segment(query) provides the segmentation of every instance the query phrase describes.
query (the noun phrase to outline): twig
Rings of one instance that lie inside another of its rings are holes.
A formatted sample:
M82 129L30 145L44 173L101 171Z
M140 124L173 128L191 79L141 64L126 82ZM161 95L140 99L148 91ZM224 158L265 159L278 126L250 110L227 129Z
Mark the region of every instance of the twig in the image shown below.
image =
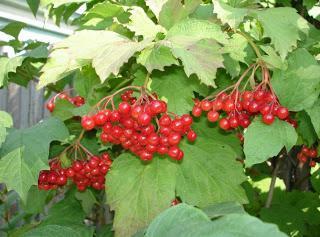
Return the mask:
M278 159L274 170L273 171L272 178L270 183L268 195L267 200L265 206L266 208L270 208L272 202L274 190L277 177L278 171L280 167L280 162L281 164L280 160L282 156L281 154Z

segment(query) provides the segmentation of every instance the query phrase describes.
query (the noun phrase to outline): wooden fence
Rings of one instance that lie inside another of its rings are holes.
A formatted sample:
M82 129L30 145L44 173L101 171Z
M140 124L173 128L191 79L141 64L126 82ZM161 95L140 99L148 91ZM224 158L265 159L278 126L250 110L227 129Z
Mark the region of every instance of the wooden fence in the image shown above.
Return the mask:
M37 90L34 82L30 82L27 88L22 87L12 83L9 85L8 89L0 89L0 110L4 110L12 115L14 123L14 127L19 128L23 128L30 127L49 115L49 112L45 108L45 100L43 95L44 91L42 90Z

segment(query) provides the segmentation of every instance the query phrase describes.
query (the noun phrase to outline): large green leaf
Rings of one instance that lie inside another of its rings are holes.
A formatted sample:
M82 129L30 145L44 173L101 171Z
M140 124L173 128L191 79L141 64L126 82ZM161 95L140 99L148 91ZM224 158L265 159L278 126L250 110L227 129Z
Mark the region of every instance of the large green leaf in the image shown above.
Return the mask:
M4 57L0 58L0 87L1 87L6 84L9 78L9 73L12 72L16 72L17 67L21 66L23 62L24 58L25 57L18 56L13 58L8 58Z
M7 157L0 160L3 162L2 168L6 166L12 168L1 169L0 177L10 177L10 179L2 179L5 183L14 184L18 178L22 182L21 187L18 191L24 201L31 186L32 185L37 185L37 181L39 172L44 169L48 169L49 146L52 141L59 140L65 140L68 136L68 131L64 124L59 120L55 118L50 118L30 128L11 131L7 137L0 151L0 157ZM15 170L18 166L20 170L15 176L11 176L12 173L17 172ZM17 159L13 154L17 154ZM10 153L14 151L16 153Z
M187 113L191 110L194 103L192 99L193 97L193 90L198 92L202 89L196 78L188 78L180 68L174 67L169 69L164 72L156 72L152 74L152 78L151 89L156 92L160 97L164 97L168 102L168 109L176 114L180 114Z
M72 237L83 237L82 233L73 228L64 226L54 225L47 225L45 226L33 229L23 234L21 237L34 237L38 236L55 237L67 237L65 236Z
M272 236L283 237L287 236L284 233L280 232L276 225L264 223L257 218L244 214L230 214L215 220L211 221L203 212L196 208L184 204L180 204L167 210L159 215L150 225L147 230L145 236L148 237L192 237L196 236L207 237L229 237L233 236L242 237L253 237L257 236L262 237L267 237Z
M162 6L162 8L159 14L159 23L167 29L169 29L177 23L182 20L188 17L188 15L192 13L200 4L203 1L199 0L188 0L184 1L184 5L183 5L181 0L167 0Z
M147 71L151 73L154 69L164 71L164 67L172 65L178 65L179 63L177 59L173 56L171 50L170 52L170 48L159 43L155 43L153 46L145 48L138 57L137 62L141 64L146 67Z
M320 100L318 99L312 107L306 110L306 111L310 117L312 123L316 133L317 133L319 139L320 137Z
M144 8L136 7L132 7L129 11L131 14L130 19L130 23L124 25L137 35L142 35L145 39L148 38L154 39L159 32L165 32L165 30L162 26L158 25L155 24L147 15L143 9Z
M214 7L213 12L217 14L218 18L224 23L226 23L231 27L235 29L237 28L247 14L248 13L248 9L242 8L234 8L228 5L222 1L218 0L214 0L213 3L214 3Z
M88 30L78 31L78 32L54 46L54 50L51 54L48 63L42 68L43 73L40 78L39 88L40 88L50 83L54 83L61 79L75 70L85 65L89 64L92 59L92 64L103 83L111 73L117 75L121 67L128 59L134 55L134 53L141 50L149 44L149 41L143 41L139 42L133 41L121 35L111 31L106 31L102 30L98 31ZM92 39L95 39L95 44L92 43Z
M244 135L244 151L246 158L245 162L247 166L251 166L255 164L263 162L269 158L278 155L278 154L284 146L288 152L297 141L297 135L294 128L288 123L284 121L277 119L271 125L267 125L262 122L260 117L254 121L250 125Z
M15 190L19 195L23 201L26 201L27 195L29 190L32 185L37 184L37 177L31 172L30 168L23 159L23 148L17 148L1 158L0 163L0 182L5 183L7 186L8 190Z
M292 51L297 46L297 42L300 38L299 33L302 32L306 34L308 33L309 27L306 20L305 20L298 14L294 8L282 7L284 8L269 8L255 12L258 19L261 23L264 31L264 37L270 37L271 41L275 48L280 54L283 60L288 53Z
M113 211L115 210L114 228L116 235L125 237L133 235L138 229L145 226L158 214L170 206L171 202L175 197L175 179L176 165L168 160L157 157L153 160L151 164L142 164L140 160L134 156L129 154L123 154L114 161L111 171L108 173L106 183L107 201Z
M114 161L111 170L107 176L106 187L108 202L115 211L115 220L114 225L116 236L129 236L148 224L151 220L164 209L169 207L171 202L177 194L183 202L203 207L207 206L213 203L231 201L236 201L242 203L246 202L246 196L240 184L247 178L243 175L242 165L235 160L237 155L230 146L215 139L206 137L204 138L199 137L194 146L185 141L181 144L181 148L184 152L185 156L181 163L172 162L168 157L162 158L156 155L150 164L142 164L140 160L133 155L127 154L122 155ZM127 184L130 179L130 185Z
M291 111L298 111L310 108L315 102L317 100L320 93L320 66L311 54L307 50L303 49L298 49L292 53L289 57L288 62L288 69L283 71L275 70L272 81L272 85L282 105L287 107Z
M216 42L226 42L226 35L221 30L219 26L208 21L195 19L187 19L173 26L169 31L166 40L170 41L170 46L174 56L181 59L185 71L187 75L196 74L202 83L211 86L215 86L214 80L216 76L217 69L223 67L222 47Z
M200 207L204 207L214 203L230 201L237 201L244 204L247 201L246 196L240 184L247 179L243 173L241 162L236 161L237 155L231 147L225 143L220 141L214 137L210 138L206 137L203 138L199 136L195 144L189 144L185 141L181 147L185 154L185 158L177 170L177 187L176 185L177 194L183 201Z

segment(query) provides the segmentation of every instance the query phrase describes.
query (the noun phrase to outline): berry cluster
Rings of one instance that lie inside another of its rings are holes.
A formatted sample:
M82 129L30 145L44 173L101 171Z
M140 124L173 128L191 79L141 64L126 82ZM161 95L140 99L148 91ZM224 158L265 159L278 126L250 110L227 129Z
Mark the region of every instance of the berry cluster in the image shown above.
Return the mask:
M108 153L103 153L100 157L96 156L92 156L89 160L83 161L77 160L72 163L71 167L67 168L62 168L58 160L54 160L50 162L50 170L42 170L39 175L38 182L38 188L44 190L48 190L57 189L57 187L66 185L69 178L76 185L78 190L83 191L90 186L95 189L100 190L104 189L105 181L105 177L112 163L112 161Z
M163 100L158 100L155 96L151 95L146 96L142 95L140 98L136 99L130 96L128 92L121 96L123 101L118 105L118 109L111 110L104 108L92 116L84 116L82 119L82 127L86 130L91 130L95 128L102 128L100 138L103 143L121 144L123 148L128 150L140 157L141 160L147 161L152 160L154 154L157 153L161 155L168 154L173 160L181 160L184 155L183 151L178 146L184 135L186 135L189 141L194 141L197 135L191 128L193 121L191 115L185 114L180 117L167 111L167 105Z
M51 112L53 112L55 108L55 103L57 99L60 99L67 100L71 103L78 107L83 106L81 105L85 104L85 99L83 97L79 96L71 97L66 94L67 93L61 92L63 93L60 93L55 96L46 104L46 108Z
M304 145L300 151L297 155L298 160L303 163L305 163L309 161L309 165L310 167L314 167L316 165L316 161L312 159L314 159L317 158L318 154L316 149L314 148L308 148L308 147Z
M262 114L262 121L266 124L270 125L274 122L275 116L282 120L285 120L295 126L294 121L289 118L289 112L287 108L280 105L275 95L268 89L257 88L256 90L239 92L237 90L228 94L224 92L218 94L213 100L205 99L201 101L196 101L192 111L193 116L200 117L203 111L207 112L207 119L211 122L215 122L219 120L219 127L225 130L233 129L239 127L247 128L251 122L252 117Z

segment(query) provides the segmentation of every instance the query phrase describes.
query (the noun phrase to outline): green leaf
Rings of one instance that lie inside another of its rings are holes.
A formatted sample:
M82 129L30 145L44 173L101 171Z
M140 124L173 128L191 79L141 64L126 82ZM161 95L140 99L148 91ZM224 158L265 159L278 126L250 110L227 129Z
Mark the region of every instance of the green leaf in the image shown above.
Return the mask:
M195 42L183 42L186 44L181 44L172 48L172 51L175 56L181 60L184 66L184 69L188 77L193 74L196 74L202 83L206 85L216 87L214 80L216 76L217 69L224 67L223 63L223 59L221 47L215 40L209 39L205 39Z
M8 128L12 127L13 126L13 122L12 118L9 113L8 113L4 111L0 111L0 126L2 126Z
M26 201L27 195L29 190L32 185L37 184L37 179L31 171L29 166L25 162L23 159L23 148L17 148L1 158L0 163L0 182L5 183L9 191L14 189L19 195L23 201Z
M246 177L243 173L242 164L236 160L237 155L231 147L225 143L213 137L209 138L199 136L194 144L183 143L181 147L185 154L183 162L178 166L177 177L177 187L176 185L177 195L185 202L200 207L204 207L214 203L230 201L236 201L242 203L246 203L247 201L246 196L240 184L246 180ZM206 183L202 181L206 179Z
M172 53L169 48L165 46L158 43L157 43L152 47L148 47L143 50L137 59L137 62L141 64L146 67L147 71L151 73L154 69L162 71L164 71L164 67L172 65L178 65L179 63L177 59L172 55Z
M49 146L52 141L59 140L63 140L67 138L69 134L67 129L61 121L55 118L49 118L30 128L12 131L7 137L5 142L2 146L0 153L0 157L9 157L6 159L1 159L0 162L6 162L6 165L13 166L12 169L16 169L15 164L17 162L20 166L20 176L11 177L11 173L16 172L12 170L2 169L0 173L1 177L10 177L14 180L2 180L6 183L15 183L17 179L21 178L21 182L26 182L20 186L24 188L19 188L18 192L25 201L28 191L32 185L37 185L38 176L40 171L44 169L48 169ZM19 159L15 159L11 152L15 151L18 155ZM6 154L11 154L10 156Z
M169 29L177 23L182 20L186 18L199 6L202 1L200 0L190 0L184 1L184 6L181 1L182 0L167 0L162 6L161 10L159 14L159 23L167 29Z
M27 0L27 2L29 6L30 9L35 17L36 17L38 9L39 9L40 1L41 0Z
M168 110L174 112L178 114L182 114L187 113L191 110L194 104L193 99L192 101L193 95L193 91L200 91L201 87L196 79L197 78L188 78L185 74L181 69L177 67L172 67L174 68L170 68L165 72L161 72L157 71L152 74L152 80L151 87L152 91L156 91L158 95L168 101ZM177 90L177 88L183 88L183 90Z
M10 23L2 27L0 27L0 31L1 31L17 39L21 31L26 25L25 23L21 22L10 22Z
M172 27L168 32L166 39L172 43L179 45L184 43L184 41L189 42L196 42L203 39L214 39L220 43L225 44L229 41L227 39L228 37L221 29L219 25L206 20L192 19L185 19Z
M228 24L231 28L235 29L238 28L239 24L244 20L244 18L248 13L248 9L242 8L235 8L228 5L222 1L218 0L214 0L213 3L214 3L214 7L213 12L217 14L218 18L223 22L221 23Z
M146 237L160 237L164 236L169 237L175 237L179 236L190 237L194 236L213 237L227 237L231 236L244 237L255 236L268 237L270 236L283 237L287 236L284 233L280 232L276 225L263 223L263 222L256 218L245 214L230 214L213 221L212 221L202 212L200 210L185 204L180 204L167 210L159 215L149 226L146 233Z
M141 35L145 38L143 39L149 38L154 39L159 32L165 32L165 30L162 26L158 25L155 24L147 15L143 9L144 8L138 7L130 7L132 8L128 11L131 13L130 19L130 23L124 25L132 31L135 32L135 35Z
M319 121L320 115L320 100L318 99L312 107L308 109L306 109L306 111L310 117L312 123L316 133L317 133L319 139L320 137L320 125Z
M305 143L309 146L312 146L317 140L317 135L313 126L310 118L306 112L305 111L301 111L297 113L296 117L298 124L297 131L298 133L302 138L304 142Z
M91 190L87 189L86 191L82 192L77 192L75 195L75 196L81 203L83 209L85 213L89 215L91 212L93 207L97 202L97 201L94 195Z
M16 72L17 67L21 66L23 62L24 58L25 57L17 56L19 57L9 58L4 57L0 58L0 87L1 87L7 84L7 82L9 79L9 73L12 72Z
M55 102L55 108L53 112L52 113L53 116L58 118L63 121L73 117L74 116L73 111L75 107L72 103L65 99L57 99Z
M273 76L272 81L272 85L282 105L287 107L291 111L300 111L312 107L316 100L317 100L320 93L320 66L311 54L307 50L303 49L298 49L291 54L288 59L288 69L283 71L275 70Z
M169 207L176 195L180 197L182 201L202 207L218 202L235 201L242 203L247 201L244 191L240 185L246 178L243 172L241 164L235 160L236 154L231 147L224 143L220 142L214 138L204 138L198 137L197 141L193 146L184 141L180 146L185 155L182 163L175 163L166 157L162 158L156 155L150 164L143 164L136 156L129 154L123 154L115 160L107 177L106 187L108 203L115 212L115 217L114 228L117 236L129 236L135 233L139 229L145 226L158 214L163 210ZM129 179L132 185L127 185Z
M260 48L268 55L263 55L262 58L271 68L275 68L283 70L285 70L287 65L286 66L286 62L283 62L281 58L271 46L262 46L261 44Z
M214 80L216 76L217 69L223 67L223 59L222 54L223 52L220 45L215 41L222 42L226 42L226 35L221 30L219 26L208 21L195 19L187 19L172 27L169 31L166 39L170 42L171 49L174 55L182 60L186 74L189 76L194 73L199 77L200 81L206 85L215 86Z
M271 42L275 47L275 49L279 52L282 59L283 59L287 56L288 52L290 52L297 46L297 42L300 38L299 33L302 32L306 34L308 33L309 27L306 20L305 20L298 14L294 8L282 7L284 8L269 8L259 11L255 11L257 18L261 23L263 27L264 31L264 37L271 37Z
M125 153L118 157L113 163L111 171L108 174L106 180L107 201L113 211L115 209L115 216L113 226L117 236L121 236L125 237L133 235L138 229L145 226L158 214L170 206L171 202L175 197L175 177L176 165L168 160L157 157L149 164L142 164L140 160L130 154ZM130 185L127 184L130 179Z
M254 121L250 125L244 135L244 151L246 158L245 162L247 166L251 166L255 164L263 162L269 158L278 155L278 154L284 146L288 152L295 144L297 140L297 135L294 128L288 123L284 121L277 119L271 125L267 125L262 122L260 117Z
M154 14L157 18L158 19L159 19L159 15L161 10L163 6L168 0L145 0L146 4Z
M221 216L229 214L246 214L242 205L236 202L224 202L222 203L215 204L205 207L206 208L202 208L202 211L211 218L215 218Z
M51 192L50 191L40 190L39 190L37 186L34 185L29 189L25 205L23 206L23 210L27 213L32 214L41 213L43 210L46 204L46 200L48 196Z
M77 32L73 35L55 45L54 50L51 54L48 62L42 70L43 74L41 75L38 87L40 88L50 83L56 82L80 67L88 64L92 59L92 64L100 78L103 83L112 72L115 76L119 73L120 67L132 57L136 51L140 51L148 45L151 41L143 41L139 42L133 41L121 35L111 31L106 31L102 30L98 31L88 30L83 30ZM90 41L94 38L96 39L94 44Z

